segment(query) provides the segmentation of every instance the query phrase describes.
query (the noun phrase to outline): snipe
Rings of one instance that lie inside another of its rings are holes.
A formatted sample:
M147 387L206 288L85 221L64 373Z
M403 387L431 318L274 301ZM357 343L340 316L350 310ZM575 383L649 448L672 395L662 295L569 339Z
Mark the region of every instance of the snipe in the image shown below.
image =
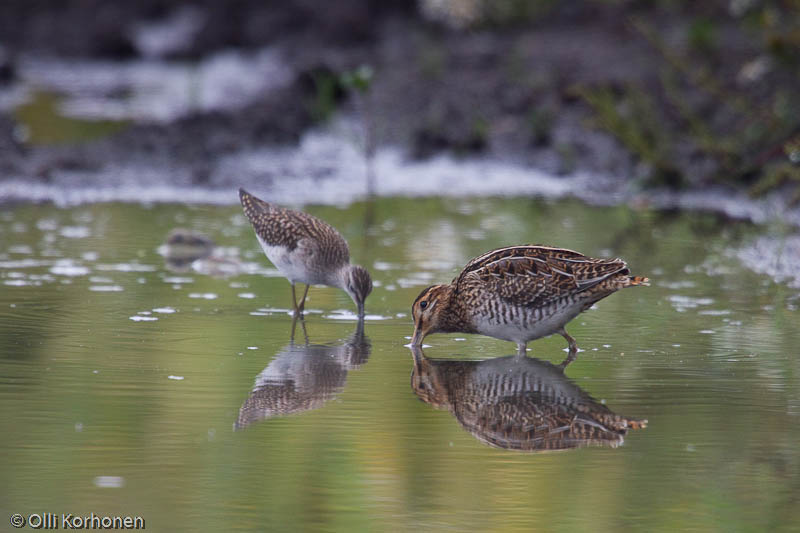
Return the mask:
M595 259L571 250L535 245L507 247L493 250L471 260L450 284L432 286L423 290L412 305L412 314L415 327L411 345L419 346L427 335L434 333L477 333L517 343L519 354L524 354L529 341L556 333L561 334L568 341L570 352L577 352L577 342L565 331L565 324L599 300L624 287L649 284L647 278L631 275L626 263L620 259Z
M364 318L364 303L372 288L372 283L368 270L358 265L351 265L348 244L336 229L320 219L309 214L288 209L264 201L239 188L239 197L245 214L253 226L258 240L268 258L290 283L295 314L301 315L310 285L324 285L344 289L357 306L359 320ZM306 284L304 293L299 305L296 300L295 286L298 282Z
M493 447L528 452L537 452L597 445L615 447L621 445L628 430L646 428L647 420L632 418L617 414L593 398L565 375L564 368L569 362L568 358L560 366L532 357L509 356L479 361L475 360L428 359L419 347L411 347L414 363L411 380L412 388L418 397L435 408L448 410L468 432L480 441Z

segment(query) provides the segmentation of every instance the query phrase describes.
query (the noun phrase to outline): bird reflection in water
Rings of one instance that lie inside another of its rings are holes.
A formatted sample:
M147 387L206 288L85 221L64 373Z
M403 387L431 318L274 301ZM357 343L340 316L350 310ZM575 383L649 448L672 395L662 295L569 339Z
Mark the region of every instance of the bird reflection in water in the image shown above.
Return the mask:
M301 345L292 342L282 350L256 378L254 388L241 407L234 429L242 429L254 423L273 417L297 414L321 407L344 388L349 371L358 368L367 362L371 349L370 341L364 334L364 323L360 320L356 329L343 344L335 345L310 344L305 333L305 326L301 320L306 343Z
M238 259L230 254L230 250L218 247L211 238L204 234L183 228L175 228L170 232L165 241L157 251L163 256L167 267L171 272L182 273L194 272L215 277L226 277L240 273L243 269L242 265Z
M479 361L428 359L419 347L412 347L414 363L411 380L412 388L420 399L436 408L449 410L464 428L480 441L491 446L506 449L531 452L558 450L595 445L615 447L621 444L628 429L646 428L647 421L620 416L595 400L564 374L564 370L571 361L568 357L560 366L530 357L510 356Z

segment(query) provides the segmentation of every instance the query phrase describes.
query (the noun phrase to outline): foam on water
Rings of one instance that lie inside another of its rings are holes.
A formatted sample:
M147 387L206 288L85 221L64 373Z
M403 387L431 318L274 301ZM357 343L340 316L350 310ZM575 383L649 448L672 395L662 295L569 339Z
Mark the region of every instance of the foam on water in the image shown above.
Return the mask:
M26 245L13 245L8 247L8 252L14 254L32 254L33 250L30 246Z
M360 146L358 122L351 117L341 117L327 126L307 132L297 146L284 146L234 151L219 158L210 170L206 187L197 187L190 168L173 165L168 169L139 159L123 162L111 162L96 171L52 170L49 183L33 183L25 176L7 176L0 184L0 200L51 201L61 206L116 201L145 204L167 202L228 205L237 203L236 186L246 186L278 203L292 205L313 204L346 205L366 197L367 185L364 154ZM521 163L489 157L456 157L441 155L423 160L412 160L398 147L382 146L376 150L372 163L375 179L373 192L380 196L534 196L550 198L576 197L592 204L603 205L634 203L660 208L674 208L720 212L732 217L761 223L778 218L791 225L800 226L800 209L791 209L779 195L758 199L725 190L641 193L622 180L613 180L597 174L578 173L567 176L556 176ZM245 61L240 54L215 56L205 62L207 70L219 69L224 74L206 90L210 95L199 97L201 109L217 109L236 101L238 105L264 88L251 79L258 73L239 77L236 72L264 63L263 72L269 71L276 61L271 51L263 50ZM90 68L79 64L76 71L61 65L44 62L31 69L37 80L77 92L98 84L110 90L129 66L118 66L106 73L107 64ZM179 104L166 105L172 112L158 112L158 105L147 101L151 113L165 113L167 117L186 112ZM241 98L231 98L226 85L231 79L243 84ZM153 72L141 77L151 79L170 78L148 62ZM84 74L98 77L107 76L108 80L81 81ZM50 66L70 74L47 72ZM242 62L242 68L216 65L235 65ZM482 233L478 232L471 236L479 239Z
M118 476L112 476L104 475L102 476L96 476L93 481L94 485L99 488L120 488L124 487L125 483L124 477Z
M90 268L80 265L75 264L70 260L58 260L55 265L50 268L50 272L55 275L72 276L82 276L87 275L91 272Z
M350 310L338 309L340 310L334 310L332 313L323 315L323 318L335 320L354 321L358 321L358 315ZM394 317L374 314L365 314L364 321L377 321L390 320Z
M157 270L156 266L136 263L119 263L115 264L98 264L94 266L95 269L101 271L133 272L153 272Z
M54 261L35 259L25 259L19 260L0 261L0 268L6 269L23 268L33 268L52 265Z
M64 226L59 230L60 235L67 238L85 238L90 235L90 231L88 227L82 226Z
M164 283L177 284L194 283L194 278L185 277L177 276L168 276L163 278Z
M731 310L714 310L708 309L710 310L702 310L697 313L701 315L712 316L725 316L731 314Z
M713 298L701 297L694 297L682 295L670 295L668 299L676 311L683 312L689 309L693 309L702 306L707 306L713 304L714 302Z
M214 293L190 293L188 298L201 299L212 300L218 298L218 295Z
M731 250L728 254L739 260L746 267L758 273L768 275L774 280L786 282L793 288L800 288L800 234L781 237L762 236L736 250Z
M8 280L3 280L3 284L7 286L15 286L19 287L26 286L36 286L41 285L41 282L37 282L20 279L12 279Z
M157 317L147 316L138 315L134 315L134 316L129 317L129 319L136 322L157 321L158 319Z
M93 120L125 120L141 122L169 122L196 112L237 109L247 105L265 92L289 84L292 72L274 49L265 48L254 52L224 51L213 54L196 63L145 59L122 62L75 59L69 60L39 57L22 57L18 63L18 75L26 89L24 98L30 96L31 87L58 93L63 96L59 111L66 117ZM8 100L12 104L19 104L20 98Z

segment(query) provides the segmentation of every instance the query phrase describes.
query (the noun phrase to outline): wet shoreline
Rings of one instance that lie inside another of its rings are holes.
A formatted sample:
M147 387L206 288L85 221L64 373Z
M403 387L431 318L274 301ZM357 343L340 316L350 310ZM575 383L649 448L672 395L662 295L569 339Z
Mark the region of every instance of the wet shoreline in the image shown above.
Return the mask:
M11 2L3 8L18 15L20 28L7 28L6 41L9 73L0 86L0 202L50 201L58 205L106 201L234 203L236 187L246 186L285 203L349 203L366 197L366 169L373 170L377 195L423 196L433 194L575 197L592 204L711 211L735 219L800 227L800 209L780 186L756 198L747 185L708 181L715 164L684 146L673 158L683 176L631 152L630 146L598 126L586 89L606 87L616 99L634 85L658 95L663 58L632 21L661 16L665 28L679 35L694 14L593 6L579 9L556 9L525 24L456 29L428 4L345 2L324 15L292 1L282 11L254 2L242 2L234 18L225 4L211 0L196 8L173 8L159 1L130 5L110 3L99 18L85 18L92 32L66 43L67 23L85 16L86 5L38 13ZM79 142L44 142L36 138L54 134L56 119L67 121L65 129L108 121L111 133ZM755 50L733 34L735 18L725 15L718 38L732 64L742 64ZM366 64L372 74L361 91L345 86L342 80ZM365 156L365 148L377 147L374 157Z
M789 206L782 196L774 194L756 199L741 191L722 187L680 191L641 189L617 176L583 172L559 176L518 161L486 156L457 157L446 153L420 160L409 158L401 148L381 145L368 163L359 144L359 122L352 117L309 131L294 145L279 144L235 150L220 157L185 165L143 156L98 164L91 169L77 169L72 166L78 156L62 148L39 174L39 179L8 173L0 183L0 203L49 202L61 207L102 202L153 203L183 203L229 205L237 203L236 191L239 186L251 188L279 203L295 205L326 204L345 206L368 198L367 167L374 173L373 193L378 196L424 197L429 196L524 196L554 199L575 198L592 205L610 206L627 205L635 209L682 210L716 213L729 219L767 225L774 224L800 228L800 208Z

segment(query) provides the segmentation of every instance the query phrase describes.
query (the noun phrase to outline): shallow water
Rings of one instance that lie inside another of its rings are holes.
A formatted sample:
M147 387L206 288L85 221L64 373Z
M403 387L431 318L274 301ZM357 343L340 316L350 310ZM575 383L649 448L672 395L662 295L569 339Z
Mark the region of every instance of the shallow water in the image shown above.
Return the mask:
M392 199L341 207L307 206L307 210L331 222L349 239L353 259L369 268L375 281L363 335L357 334L352 302L342 290L311 288L304 325L298 325L292 345L289 284L267 262L238 206L92 204L64 209L23 205L4 208L0 216L0 410L7 429L0 438L0 510L5 514L60 513L143 516L148 530L441 530L564 531L789 530L798 528L800 483L800 375L797 289L754 272L737 251L762 237L764 229L703 214L680 215L624 208L590 208L576 202L502 198L474 199ZM515 353L512 343L471 335L432 335L416 361L408 348L410 303L425 285L449 280L468 259L494 246L537 241L573 248L591 255L625 257L634 273L651 277L652 287L627 289L602 301L567 327L582 350L562 375L554 366L565 358L565 341L557 336L530 343L530 362L484 361ZM647 428L610 432L605 439L525 440L524 434L555 419L555 435L602 425L592 412L647 422ZM218 247L197 261L175 261L162 243L178 226L208 235ZM523 413L511 421L499 419L503 413ZM576 421L557 426L562 414Z

